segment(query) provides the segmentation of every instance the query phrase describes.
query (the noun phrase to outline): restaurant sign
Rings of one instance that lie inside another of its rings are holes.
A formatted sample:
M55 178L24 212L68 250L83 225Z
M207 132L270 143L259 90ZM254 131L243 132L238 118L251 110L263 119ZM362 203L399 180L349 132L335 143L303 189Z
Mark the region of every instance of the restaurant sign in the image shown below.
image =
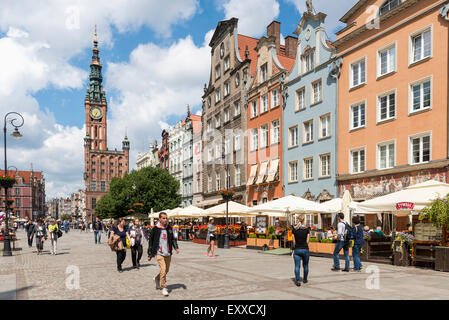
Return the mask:
M408 210L413 210L414 208L414 203L408 202L401 202L396 204L396 209L399 210L403 209Z

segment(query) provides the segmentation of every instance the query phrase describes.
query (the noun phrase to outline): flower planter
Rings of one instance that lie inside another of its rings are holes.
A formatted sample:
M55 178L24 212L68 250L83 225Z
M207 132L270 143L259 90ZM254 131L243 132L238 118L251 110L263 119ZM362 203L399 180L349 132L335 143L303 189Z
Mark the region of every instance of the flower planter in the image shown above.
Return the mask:
M270 239L263 239L257 238L256 241L256 246L261 247L263 247L265 245L269 246L269 243Z
M273 249L276 249L280 247L280 240L278 239L270 239L269 246L273 246Z
M437 246L435 248L435 270L440 271L449 272L449 247Z
M332 254L334 253L335 245L337 244L333 243L326 243L314 242L310 242L309 245L309 250L310 252L328 254ZM352 248L349 248L349 255L352 256ZM342 249L339 254L343 254L344 253Z
M4 179L0 179L0 186L4 188L12 188L15 183L15 181L13 180Z
M256 242L257 238L248 238L247 241L247 246L256 246Z
M403 241L401 246L401 241L397 240L395 240L393 246L393 264L397 266L410 266L411 262L410 257L408 245L404 242Z

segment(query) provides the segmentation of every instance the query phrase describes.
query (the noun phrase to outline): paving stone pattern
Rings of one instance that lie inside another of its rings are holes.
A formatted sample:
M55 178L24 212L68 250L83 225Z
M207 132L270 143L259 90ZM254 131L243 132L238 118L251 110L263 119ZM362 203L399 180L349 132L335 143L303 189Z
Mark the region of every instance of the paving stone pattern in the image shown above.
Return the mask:
M58 240L58 256L49 255L49 242L45 243L43 255L37 255L35 248L28 248L24 231L18 231L19 240L16 246L23 250L13 252L13 257L0 257L0 299L65 299L94 299L98 300L121 299L208 299L241 300L292 299L296 300L313 299L447 299L449 295L449 274L426 269L410 267L399 267L381 264L365 264L363 273L331 272L332 259L311 257L309 268L309 283L297 288L293 282L294 265L292 257L287 255L280 256L263 254L257 251L243 248L216 249L216 260L205 256L206 245L179 241L180 254L174 254L168 277L169 298L162 296L161 291L156 289L152 279L159 271L156 261L147 262L146 243L140 269L133 269L129 249L123 266L124 272L119 274L116 269L116 256L105 243L106 237L102 234L103 244L94 244L94 234L73 230ZM379 288L368 289L366 283L372 284L373 273L365 273L369 266L379 269ZM79 288L75 283L79 269Z

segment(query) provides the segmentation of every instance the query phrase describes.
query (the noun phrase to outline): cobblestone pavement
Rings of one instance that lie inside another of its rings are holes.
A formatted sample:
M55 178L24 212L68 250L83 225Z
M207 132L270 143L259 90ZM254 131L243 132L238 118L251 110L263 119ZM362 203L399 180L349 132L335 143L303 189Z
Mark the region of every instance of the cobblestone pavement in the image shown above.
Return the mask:
M426 269L378 264L364 264L365 272L359 273L330 272L332 261L328 258L311 257L309 277L309 283L297 288L293 282L293 261L291 256L276 256L242 248L216 249L216 260L205 256L206 246L187 242L179 242L180 254L174 254L168 277L169 298L162 296L161 291L155 289L153 278L159 270L155 261L148 262L145 245L140 270L131 269L131 259L129 249L123 266L125 270L122 274L116 271L116 256L105 243L105 234L102 235L103 244L95 244L93 233L81 233L77 230L72 230L58 241L58 255L54 256L49 254L49 242L45 243L43 255L36 255L35 247L27 248L25 231L18 231L19 242L15 245L23 249L13 252L13 257L0 257L0 299L166 299L218 299L231 300L248 299L252 300L277 299L447 299L449 295L449 274ZM379 271L378 289L373 278L376 273L366 273L372 268ZM75 287L76 270L79 270L79 288Z

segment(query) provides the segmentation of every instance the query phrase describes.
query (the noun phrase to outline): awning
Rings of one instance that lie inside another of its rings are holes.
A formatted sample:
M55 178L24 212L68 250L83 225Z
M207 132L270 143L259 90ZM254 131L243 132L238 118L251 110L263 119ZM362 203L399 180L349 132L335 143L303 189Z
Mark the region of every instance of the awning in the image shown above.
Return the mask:
M256 184L259 184L264 182L265 175L267 174L268 161L266 161L261 163L261 168L259 172L259 175L257 179Z
M247 185L248 186L253 184L257 173L257 170L258 164L255 164L251 166L251 168L250 175L248 180Z
M275 160L271 160L270 168L268 174L268 176L266 182L270 182L274 181L275 177L278 172L279 168L279 159L273 159Z

